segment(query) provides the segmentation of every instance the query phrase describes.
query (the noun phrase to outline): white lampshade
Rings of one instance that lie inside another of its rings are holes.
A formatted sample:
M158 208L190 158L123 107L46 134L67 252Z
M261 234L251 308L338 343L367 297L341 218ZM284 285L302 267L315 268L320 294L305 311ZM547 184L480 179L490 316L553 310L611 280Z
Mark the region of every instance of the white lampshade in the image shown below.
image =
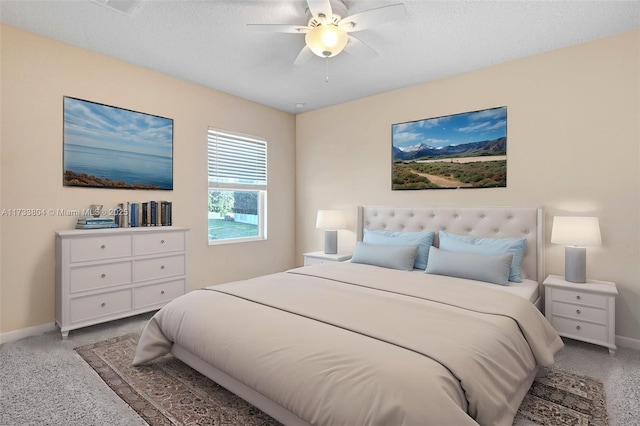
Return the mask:
M551 243L582 247L587 246L598 246L602 244L598 217L559 216L554 216L551 239Z
M343 210L319 210L317 214L316 229L335 230L342 229L346 228L346 221Z
M348 35L344 30L333 24L328 24L324 25L318 25L306 33L305 40L307 45L315 55L325 58L333 57L341 52L345 47L348 41Z

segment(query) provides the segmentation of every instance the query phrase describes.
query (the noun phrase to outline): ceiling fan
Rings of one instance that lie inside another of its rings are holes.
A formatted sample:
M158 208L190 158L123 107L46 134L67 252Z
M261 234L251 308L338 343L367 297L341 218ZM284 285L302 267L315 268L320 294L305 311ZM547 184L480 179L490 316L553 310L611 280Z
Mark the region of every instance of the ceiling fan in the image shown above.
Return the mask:
M300 64L305 62L315 55L324 58L329 58L337 55L344 50L351 54L363 56L374 56L378 54L373 49L351 34L352 33L381 25L394 20L400 19L406 16L406 10L404 4L395 4L372 9L349 15L347 9L342 0L307 0L308 8L310 15L307 25L267 24L247 24L248 27L255 30L272 32L305 34L305 40L306 44L295 59L294 64Z

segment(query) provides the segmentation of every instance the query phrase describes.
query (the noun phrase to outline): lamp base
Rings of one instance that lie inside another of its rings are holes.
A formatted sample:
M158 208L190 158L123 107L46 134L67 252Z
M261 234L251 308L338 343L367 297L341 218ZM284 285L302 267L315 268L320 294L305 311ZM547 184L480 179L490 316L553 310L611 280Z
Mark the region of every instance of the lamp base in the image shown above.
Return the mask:
M586 283L586 247L567 246L565 249L565 280L569 282L580 283Z
M337 230L325 230L324 235L324 250L325 254L337 254Z

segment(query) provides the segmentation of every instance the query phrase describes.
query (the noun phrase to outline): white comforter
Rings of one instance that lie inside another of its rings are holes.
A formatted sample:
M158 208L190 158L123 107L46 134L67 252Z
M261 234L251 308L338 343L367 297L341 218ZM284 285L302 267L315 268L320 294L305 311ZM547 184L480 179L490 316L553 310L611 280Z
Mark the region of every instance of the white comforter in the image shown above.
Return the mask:
M189 293L168 304L150 320L141 336L134 363L138 365L169 352L174 342L310 423L316 425L468 425L510 425L521 400L512 397L538 365L552 365L554 353L563 346L561 339L539 311L524 298L474 285L474 281L424 274L415 274L358 264L340 263L309 266L249 280L215 286Z

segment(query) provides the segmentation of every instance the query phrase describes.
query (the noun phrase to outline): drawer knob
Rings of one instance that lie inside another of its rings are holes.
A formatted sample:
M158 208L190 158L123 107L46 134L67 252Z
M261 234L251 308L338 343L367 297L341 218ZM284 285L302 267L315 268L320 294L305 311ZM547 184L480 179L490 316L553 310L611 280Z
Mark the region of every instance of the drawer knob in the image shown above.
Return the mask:
M161 240L161 244L164 244L165 242L165 240Z
M101 244L101 249L105 249L106 247L107 246L103 244L102 246Z
M165 291L163 290L160 292L163 296L165 293Z
M576 330L580 331L581 330L581 326L579 324L577 327L576 325Z
M581 310L579 309L577 309L576 312L576 314L579 314L577 315L581 314Z
M165 266L163 265L161 265L160 269L165 269Z
M101 307L105 307L106 305L107 304L103 302L102 304L101 302Z
M581 300L581 296L579 295L577 295L576 298L577 300Z
M105 278L106 276L107 275L103 273L102 275L101 273L101 278Z

